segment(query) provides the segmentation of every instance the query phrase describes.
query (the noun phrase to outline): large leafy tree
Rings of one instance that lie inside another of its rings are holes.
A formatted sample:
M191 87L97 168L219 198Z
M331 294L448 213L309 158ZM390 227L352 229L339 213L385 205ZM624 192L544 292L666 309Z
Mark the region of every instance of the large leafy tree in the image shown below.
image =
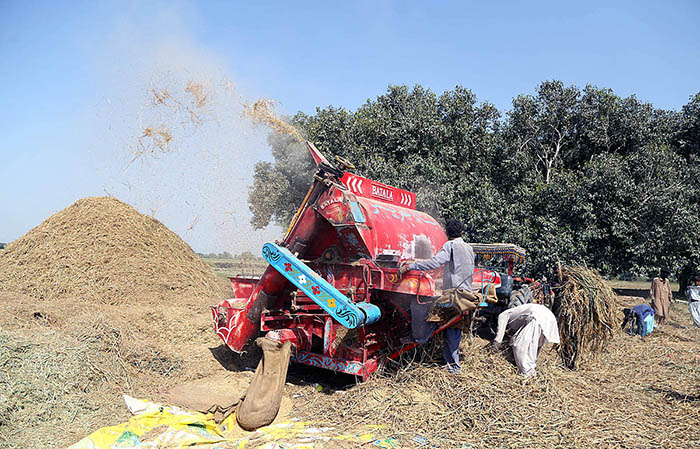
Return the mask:
M584 262L608 274L650 274L663 264L673 268L683 280L700 267L700 93L679 112L660 110L631 96L623 99L610 90L588 85L583 90L555 81L545 81L536 88L534 94L520 95L513 100L513 108L503 117L493 105L483 102L462 86L438 95L423 87L390 86L386 93L352 111L334 107L318 109L314 115L298 114L288 120L331 159L337 154L354 162L359 174L418 193L418 206L439 218L456 217L467 223L468 238L474 241L508 241L524 245L530 253L529 270L533 273L546 273L559 263ZM309 187L314 166L302 143L274 132L269 139L275 161L258 163L249 198L254 225L261 228L272 222L286 226Z
M700 158L700 91L691 98L690 102L682 108L678 136L678 143L679 153L688 159L693 160L696 164Z
M366 103L353 113L340 108L318 109L314 116L299 114L290 119L328 157L341 156L356 164L358 174L416 192L420 206L437 217L458 216L465 219L474 236L485 236L498 222L495 205L502 203L498 193L491 184L491 174L497 152L499 113L493 105L486 103L478 104L475 94L460 87L438 96L423 87L390 86L386 94ZM288 222L306 191L302 186L309 186L313 169L310 158L299 151L299 143L274 133L270 139L275 163L257 163L253 186L249 196L255 226L262 227L271 222L283 224Z
M548 81L538 85L535 95L519 95L513 102L513 109L508 113L509 123L509 132L507 137L513 151L522 155L521 160L537 172L546 185L551 182L555 169L562 164L563 156L571 146L575 135L576 127L576 114L579 103L580 91L574 86L567 87L560 81Z
M682 108L679 119L679 129L676 133L678 152L685 159L681 164L680 170L685 174L687 180L692 210L686 212L684 218L680 213L677 225L675 229L676 239L683 242L680 256L684 263L680 269L679 278L682 290L687 284L689 279L692 275L700 274L700 242L697 236L697 228L700 224L700 92L691 97L690 101Z

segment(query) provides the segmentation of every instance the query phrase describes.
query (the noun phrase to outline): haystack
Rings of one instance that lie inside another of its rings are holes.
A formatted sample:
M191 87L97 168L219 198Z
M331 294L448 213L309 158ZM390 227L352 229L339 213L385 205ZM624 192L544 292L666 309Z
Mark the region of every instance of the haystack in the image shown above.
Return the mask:
M559 292L560 304L557 313L561 343L558 350L565 365L571 369L576 369L582 364L596 357L597 353L606 347L613 337L614 330L618 325L619 312L616 305L616 296L607 283L593 270L580 266L573 266L563 269L563 284Z
M122 393L155 399L170 386L200 378L222 369L210 351L222 343L212 331L209 305L218 303L231 290L225 279L218 277L177 235L153 218L143 215L116 198L85 198L50 217L0 252L0 386L0 437L0 446L13 449L65 447L102 426L127 419L121 398Z
M52 300L63 297L80 297L90 301L117 304L132 298L149 298L159 300L173 293L184 293L194 296L217 296L221 290L215 274L192 250L184 241L157 220L139 213L130 206L112 197L83 198L69 207L53 215L22 237L8 245L0 254L0 291L20 292L41 300Z

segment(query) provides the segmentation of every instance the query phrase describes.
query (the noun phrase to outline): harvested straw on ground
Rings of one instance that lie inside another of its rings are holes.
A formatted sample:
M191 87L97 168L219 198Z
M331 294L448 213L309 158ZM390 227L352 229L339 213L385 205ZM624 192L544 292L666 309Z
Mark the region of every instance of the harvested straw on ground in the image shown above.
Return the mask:
M565 365L571 369L575 369L590 359L595 357L597 353L608 345L618 324L618 311L616 305L616 296L612 290L596 271L580 266L573 266L563 269L563 284L558 293L561 302L558 311L558 323L561 342L558 348L559 353Z
M700 435L697 419L700 414L700 378L697 374L697 346L700 342L700 333L694 331L687 313L677 327L654 332L641 345L639 339L616 331L607 350L589 364L576 371L565 369L557 352L545 346L538 360L536 378L524 378L518 374L517 368L501 354L486 350L487 340L465 337L460 350L462 369L458 375L450 374L442 367L430 362L442 358L439 340L420 348L431 353L425 360L404 361L395 372L379 373L366 382L343 391L317 393L313 386L299 387L291 391L297 395L294 406L300 418L341 429L358 429L366 425L381 426L381 432L400 440L399 447L414 448L438 447L443 448L580 448L584 449L659 447L674 449L699 447Z
M160 299L175 292L209 297L221 295L221 286L216 275L194 252L184 241L154 218L141 214L128 205L112 197L83 198L65 209L53 215L19 239L9 244L0 254L0 291L20 292L41 300L52 300L64 297L81 297L87 300L115 304L135 296Z
M221 367L210 351L221 342L211 330L210 305L218 303L230 290L228 283L203 262L182 239L158 221L113 198L85 198L49 218L0 252L0 448L18 449L67 447L97 428L129 419L121 398L123 393L155 400L170 386L207 376Z

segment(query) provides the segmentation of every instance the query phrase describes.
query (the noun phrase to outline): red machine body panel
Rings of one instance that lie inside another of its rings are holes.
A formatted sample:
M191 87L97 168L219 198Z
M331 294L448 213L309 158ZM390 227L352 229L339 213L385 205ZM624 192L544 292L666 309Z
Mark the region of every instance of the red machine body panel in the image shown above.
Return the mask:
M398 255L401 260L424 259L430 258L440 250L447 239L443 229L437 221L425 213L399 206L386 204L376 200L365 198L358 198L359 203L365 213L369 228L360 228L360 233L371 251L371 255L375 257L382 255Z
M259 278L249 277L237 276L235 277L230 277L229 280L230 280L234 296L234 298L241 299L245 299L249 298L255 287L259 281Z
M331 244L340 244L349 256L362 255L370 259L375 259L380 256L397 256L402 260L431 258L443 246L447 239L441 225L428 214L412 209L369 198L357 197L348 190L332 187L319 198L318 205L313 209L320 213L336 230L336 234L319 228L324 233L318 236L323 239L319 246L327 248ZM318 226L313 215L305 212L300 222L312 221L312 225Z

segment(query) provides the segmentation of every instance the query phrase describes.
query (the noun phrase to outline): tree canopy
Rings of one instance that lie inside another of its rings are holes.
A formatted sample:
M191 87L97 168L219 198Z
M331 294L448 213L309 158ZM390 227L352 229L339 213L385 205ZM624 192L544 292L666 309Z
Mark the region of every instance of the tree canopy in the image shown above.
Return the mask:
M511 110L502 113L489 102L479 102L473 92L460 86L438 95L423 87L389 86L386 93L352 111L335 107L317 108L315 115L297 114L288 120L328 156L340 155L356 164L358 174L417 193L417 207L441 219L452 217L464 220L470 241L517 243L529 250L528 270L532 273L547 273L558 263L585 263L608 275L651 275L664 265L676 272L683 281L700 268L700 92L679 111L657 109L633 96L621 98L611 90L589 85L582 89L556 81L544 81L532 93L515 96ZM303 145L284 135L273 133L269 139L275 161L257 163L249 199L254 225L259 228L271 223L287 225L308 189L314 166Z

